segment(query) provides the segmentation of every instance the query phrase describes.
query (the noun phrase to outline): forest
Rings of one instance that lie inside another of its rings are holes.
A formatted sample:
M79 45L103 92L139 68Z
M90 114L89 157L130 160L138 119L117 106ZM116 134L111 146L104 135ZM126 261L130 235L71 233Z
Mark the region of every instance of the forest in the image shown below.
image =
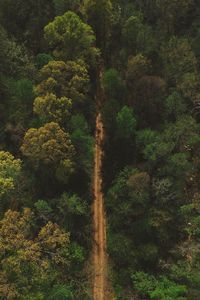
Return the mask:
M200 300L200 0L0 0L0 300Z

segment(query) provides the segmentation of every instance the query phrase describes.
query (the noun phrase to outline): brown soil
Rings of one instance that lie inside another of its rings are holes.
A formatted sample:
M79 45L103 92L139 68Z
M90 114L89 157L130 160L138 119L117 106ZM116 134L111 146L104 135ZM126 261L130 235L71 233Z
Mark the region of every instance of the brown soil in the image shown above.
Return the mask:
M94 184L94 202L93 211L94 233L93 258L94 279L93 286L93 300L107 300L106 294L106 290L107 282L106 284L107 272L107 267L106 244L106 222L104 206L102 187L102 178L101 174L102 170L102 163L103 153L102 146L104 138L104 130L101 115L99 112L96 119L96 134L95 157Z

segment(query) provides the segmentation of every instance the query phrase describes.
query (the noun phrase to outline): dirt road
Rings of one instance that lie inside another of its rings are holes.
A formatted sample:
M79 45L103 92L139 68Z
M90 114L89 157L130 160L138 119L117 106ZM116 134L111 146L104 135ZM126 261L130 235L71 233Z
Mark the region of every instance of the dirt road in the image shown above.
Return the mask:
M106 288L107 284L106 280L107 276L107 267L106 244L106 221L105 214L103 197L102 188L102 174L101 176L102 168L102 163L103 153L102 146L104 138L104 131L102 119L100 112L96 118L96 132L95 159L94 182L94 202L93 211L94 233L93 258L94 279L93 286L93 300L107 300L106 293Z

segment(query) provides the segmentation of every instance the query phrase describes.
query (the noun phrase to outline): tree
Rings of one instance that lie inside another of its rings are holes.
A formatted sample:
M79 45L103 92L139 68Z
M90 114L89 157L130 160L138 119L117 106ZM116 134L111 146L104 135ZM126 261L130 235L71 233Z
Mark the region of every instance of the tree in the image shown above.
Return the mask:
M173 85L174 85L180 82L183 77L186 73L196 73L197 64L197 60L191 48L191 46L189 42L186 38L182 38L172 37L167 44L162 47L161 52L162 57L164 65L164 73L169 82Z
M86 234L89 220L89 204L82 198L75 194L70 194L65 192L58 198L54 199L51 206L54 212L54 218L57 223L58 221L60 225L72 234L74 243L76 243L77 245L76 249L73 250L79 252L80 262L84 262L84 253L81 249L78 251L78 243L84 245L85 242L87 242L88 238ZM75 272L79 270L81 266L76 265L77 269L74 269ZM72 255L76 255L73 252ZM82 230L80 231L80 227Z
M83 2L82 9L84 14L85 14L87 21L92 27L96 35L97 41L97 46L104 52L106 51L106 47L110 37L111 33L112 26L113 20L113 7L112 0L84 0Z
M85 119L82 115L73 115L70 121L70 127L72 132L71 137L72 141L77 153L76 160L78 166L83 169L85 173L91 176L93 164L94 152L94 138L90 135L89 128L89 127L86 120Z
M40 69L50 62L51 60L52 62L53 58L50 54L44 53L40 53L38 54L37 55L35 61L37 68Z
M26 47L22 44L17 43L15 39L11 38L8 38L8 35L2 26L0 24L0 42L1 44L0 49L0 53L1 73L2 73L6 75L19 77L22 76L26 76L30 78L34 75L35 69L32 61L32 57L30 56Z
M138 133L138 139L141 143L143 141L146 145L143 151L144 156L147 160L153 164L155 163L159 165L161 161L169 159L181 152L187 156L189 161L190 155L194 156L197 150L198 152L200 139L199 138L199 126L197 122L192 117L183 115L174 123L168 124L165 129L161 134L147 130ZM167 170L165 169L159 168L160 172L162 169L167 175ZM174 170L170 175L175 175ZM180 176L177 177L181 178Z
M7 195L9 193L14 190L16 181L19 176L21 169L21 160L17 159L15 159L13 155L8 152L2 151L0 151L0 198L3 196Z
M89 78L87 70L85 64L81 59L77 61L67 61L66 63L62 61L51 61L40 70L39 74L39 78L40 82L35 88L35 92L37 96L34 102L34 112L38 114L43 121L44 122L55 121L62 124L66 124L66 122L69 118L72 109L78 108L80 104L84 105L87 98L89 87Z
M198 83L199 81L199 74L196 72L192 72L183 74L182 79L178 82L177 86L177 89L187 101L188 104L191 104L192 101L194 103L199 100L196 99L199 99L199 94L200 92Z
M21 79L17 80L10 78L5 79L5 80L7 96L6 97L5 110L8 115L7 122L9 122L17 127L16 124L20 124L22 127L28 124L30 120L30 116L32 115L32 103L34 98L33 87L33 82L30 80L26 78Z
M155 48L155 40L153 34L152 28L148 25L144 24L143 23L142 15L138 13L138 15L133 15L127 19L122 29L122 39L125 45L126 50L128 55L141 53L146 55L152 52Z
M86 60L89 63L90 60L95 61L98 55L98 52L94 45L95 41L95 37L92 28L81 20L78 15L70 11L61 16L56 17L53 22L50 22L44 29L45 33L45 37L53 51L54 56L59 59L63 59L65 61L70 59L74 60L82 58Z
M53 93L58 98L62 97L66 97L72 100L73 103L77 103L84 102L86 99L89 88L89 79L88 72L86 66L82 60L76 61L66 61L68 62L60 61L51 61L40 70L39 74L39 78L40 82L35 89L35 93L39 96L45 96L48 94Z
M45 96L41 97L37 97L34 102L34 112L39 115L42 121L44 122L55 121L62 124L67 121L70 115L70 111L72 106L72 102L69 98L65 97L57 98L54 94L50 93L49 95L49 93Z
M4 218L0 221L0 234L1 238L0 245L0 296L5 299L17 299L21 300L28 299L48 299L52 289L55 289L55 286L61 283L63 278L65 278L65 282L69 284L69 278L68 273L71 261L70 252L70 248L69 233L64 231L56 224L50 221L38 230L38 233L35 233L34 226L34 217L30 209L27 208L21 213L14 211L8 210L5 214Z
M173 91L172 94L171 94L166 98L165 105L166 112L168 116L173 118L174 119L175 119L187 112L187 104L181 96L177 91Z
M125 106L118 112L116 120L117 122L117 134L119 137L120 138L124 139L128 139L132 137L134 134L136 129L136 125L137 123L134 114L133 109L132 109L127 106Z
M127 67L126 76L126 81L128 89L128 101L129 105L133 106L136 114L139 118L139 125L144 126L155 126L161 121L162 117L164 97L166 92L166 85L165 80L158 76L149 75L152 67L150 62L144 55L139 54L129 58Z
M64 175L68 176L73 170L73 160L75 152L74 147L71 142L69 134L63 131L57 123L52 122L45 125L45 126L38 129L30 128L25 135L21 149L22 153L28 160L31 164L33 168L37 170L42 167L47 167L49 171L56 172L59 178L59 172L62 172L63 178L64 180Z
M177 283L170 280L165 276L160 276L158 279L153 276L143 272L136 272L132 274L132 279L134 287L138 293L139 295L144 297L147 296L151 298L149 299L162 300L186 300L187 293L187 289L186 286Z
M188 202L181 206L179 211L183 219L184 227L183 225L184 239L175 247L174 251L179 254L179 259L176 264L172 265L170 269L172 274L171 276L177 280L180 280L186 284L188 288L188 294L191 299L197 299L199 294L200 289L199 278L200 255L199 248L199 240L200 234L199 227L200 221L199 214L200 208L199 203L200 195L197 187L198 185L199 178L195 176L193 179L193 184L190 188L190 198Z
M149 72L151 65L149 60L145 56L141 54L137 54L136 56L131 56L128 61L126 74L126 78L127 84L131 87L133 86L133 82L137 80L145 75Z
M120 267L121 271L120 276L125 283L128 279L128 273L127 269L134 268L143 261L147 266L156 260L157 252L157 247L152 241L149 228L148 227L148 219L150 183L150 177L148 173L144 172L140 172L136 169L126 166L116 177L107 195L106 200L109 224L108 225L109 230L108 233L108 250L111 255L116 267ZM145 235L145 241L143 238Z
M108 97L110 97L113 99L119 98L119 100L121 100L120 98L123 96L124 88L123 84L122 79L119 72L116 69L112 68L107 70L106 70L104 74L103 73L103 78L102 82Z

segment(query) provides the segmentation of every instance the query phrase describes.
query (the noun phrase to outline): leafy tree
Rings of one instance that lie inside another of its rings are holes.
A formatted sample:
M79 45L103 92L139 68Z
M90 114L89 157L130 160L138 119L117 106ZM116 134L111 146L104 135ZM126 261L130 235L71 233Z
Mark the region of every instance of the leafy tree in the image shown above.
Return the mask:
M198 134L199 130L199 126L193 118L188 116L188 117L183 116L175 123L169 124L161 135L152 134L148 136L154 138L150 143L145 149L144 152L145 157L155 162L155 160L158 164L160 160L176 153L179 151L185 153L186 155L190 153L192 154L192 148L195 152L199 146L199 139ZM148 140L142 132L143 138L141 135L139 138L141 137L147 141Z
M29 54L26 47L22 44L17 43L13 38L9 39L7 34L3 27L0 24L0 40L1 42L0 53L1 73L11 76L16 76L18 77L23 76L27 76L31 79L35 72L35 71L32 59Z
M21 169L21 160L17 159L15 159L13 155L8 152L2 151L0 151L0 197L1 197L9 193L14 190L16 181L19 176Z
M44 29L45 33L45 37L53 51L54 56L59 59L68 60L73 60L82 58L89 62L90 59L94 62L98 54L97 50L94 46L95 41L95 37L92 28L88 25L83 22L79 17L79 16L74 13L69 11L64 14L63 16L59 16L54 19L54 21L49 23Z
M73 159L75 152L68 133L64 132L57 123L52 122L45 125L45 126L38 129L30 128L25 135L23 143L21 147L21 151L31 164L33 168L37 170L40 167L47 167L52 170L56 171L58 178L60 172L68 176L73 170Z
M37 68L40 69L50 62L51 60L52 62L53 58L50 54L44 53L39 53L36 57L35 61L36 63Z
M1 283L0 294L2 298L9 299L45 299L51 292L52 286L54 290L56 285L58 285L63 276L69 280L67 273L69 269L70 259L70 248L69 233L65 232L56 224L49 221L46 225L40 228L37 234L34 234L33 220L34 220L31 210L27 208L20 214L19 212L8 210L3 218L0 222L0 231L1 235L0 250L1 248L0 255L1 264L0 273Z
M139 54L135 56L131 56L128 61L126 76L127 84L131 86L133 82L145 75L149 72L151 65L149 60L144 55L140 54Z
M115 69L111 68L111 69L106 70L104 74L103 73L103 78L102 82L108 97L112 97L110 98L115 99L117 98L121 100L121 96L123 96L124 88L123 84L122 79L119 72Z
M91 176L92 169L93 165L94 151L94 139L90 134L88 125L85 119L82 115L73 115L70 121L70 125L72 132L71 137L72 141L77 153L76 160L77 165L84 170L84 172Z
M46 219L44 220L48 219L48 216L52 213L52 209L51 208L46 201L42 200L38 200L34 205L34 208L35 206L37 212L39 213L40 217L41 218Z
M107 217L107 249L109 257L108 267L111 273L116 298L122 300L134 299L171 300L199 300L200 290L200 252L199 248L200 234L200 111L199 64L200 54L199 6L197 0L101 0L28 0L1 0L0 8L0 150L0 178L0 299L33 300L89 299L88 269L85 260L90 256L91 240L91 217L89 212L94 158L94 122L97 110L101 110L105 131L102 175ZM20 145L24 162L18 159Z
M128 89L128 98L129 105L133 106L136 114L139 118L140 124L142 126L147 126L149 125L154 126L161 121L162 117L163 107L163 99L166 93L166 85L165 81L161 77L149 75L151 70L151 65L149 60L144 56L140 54L129 58L128 63L126 74L126 81Z
M35 87L35 93L39 96L45 96L51 93L55 95L59 98L62 97L66 97L72 100L72 103L80 103L85 101L86 99L89 88L89 78L86 66L83 61L80 60L76 61L67 61L66 63L62 61L51 61L40 70L39 75L40 83Z
M108 192L106 199L109 223L108 226L109 229L108 234L108 249L116 266L121 268L121 277L123 281L128 280L127 273L128 273L127 268L135 267L139 264L145 261L146 264L151 264L152 261L155 261L157 254L157 248L150 240L150 230L147 225L148 215L150 179L148 173L139 171L130 167L128 167L119 173ZM143 249L149 248L149 253ZM120 247L123 243L124 247ZM145 235L145 242L143 239Z
M44 122L55 121L62 124L66 124L66 122L69 118L72 109L78 108L80 104L84 105L87 98L89 87L89 78L87 70L85 65L83 61L79 60L80 61L70 61L66 62L60 61L51 61L40 70L39 76L41 81L35 88L35 92L38 96L34 102L34 112L37 113Z
M7 151L8 150L14 153L18 153L18 148L24 133L24 126L28 124L30 120L30 116L32 116L32 111L30 105L33 99L32 82L28 79L23 79L17 80L12 78L6 77L3 74L0 80L2 86L2 90L0 91L1 95L1 130L3 134L4 138L4 142L2 142L6 144L2 147L7 147Z
M97 39L97 43L98 47L104 51L106 50L106 45L110 37L113 20L113 5L112 0L84 0L83 3L83 13L86 15L87 21L92 27L96 35Z
M182 77L180 81L177 85L177 88L178 90L187 101L189 105L190 104L191 106L191 102L195 103L199 97L199 87L198 85L199 77L198 73L194 72L192 73L185 73Z
M43 120L43 122L55 121L62 124L65 121L69 118L70 112L72 106L72 102L69 98L65 97L57 98L53 93L49 94L49 93L45 96L41 97L37 97L34 102L34 112L40 116L41 120Z
M132 275L132 278L134 286L134 287L139 294L140 295L144 297L145 296L149 296L151 300L152 299L167 300L186 300L187 292L187 290L185 286L180 284L176 284L175 282L171 281L167 278L165 276L161 276L157 279L153 276L147 274L143 272L137 272Z
M181 96L177 91L175 91L167 97L165 102L165 106L166 112L168 116L173 118L174 119L175 119L187 112L187 104Z
M122 39L125 45L125 49L126 49L128 55L131 54L135 53L135 54L139 53L148 54L155 49L155 41L151 27L149 25L143 24L142 16L138 14L139 15L133 15L128 18L125 23L122 29Z
M61 223L61 225L71 232L74 236L81 238L80 242L82 243L83 241L83 237L85 240L84 234L86 219L88 215L88 205L86 201L78 196L77 194L69 194L65 192L61 195L59 199L55 199L55 203L53 203L52 202L54 211L57 210L56 221ZM82 232L78 232L79 226L83 227L82 228Z
M196 71L197 65L197 61L195 56L191 48L191 46L188 40L184 38L182 38L172 37L167 44L162 47L162 50L161 54L163 59L165 75L169 81L173 84L175 84L179 83L182 78L185 74L186 73L195 73Z
M119 138L126 139L130 138L134 135L136 127L136 122L137 124L134 114L133 109L130 108L126 106L125 106L121 109L122 110L118 112L116 122L117 120L117 136L118 134Z
M49 300L58 300L73 299L74 295L73 297L72 286L70 285L59 284L61 285L56 285L49 296Z

